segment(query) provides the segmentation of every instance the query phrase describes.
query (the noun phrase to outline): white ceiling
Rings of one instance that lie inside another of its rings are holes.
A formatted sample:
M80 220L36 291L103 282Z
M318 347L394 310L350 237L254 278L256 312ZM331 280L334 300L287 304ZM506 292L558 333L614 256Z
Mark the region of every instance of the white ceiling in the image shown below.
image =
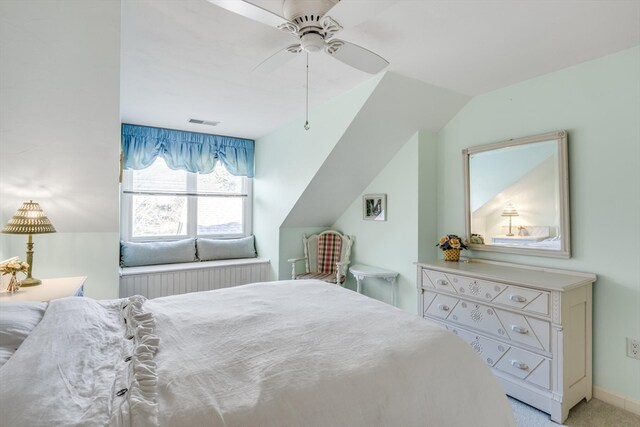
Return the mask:
M354 26L341 22L346 28L336 36L372 50L390 61L389 71L467 95L477 95L640 44L640 0L397 0L342 0L344 7L361 13L367 20ZM122 0L121 114L124 122L251 138L258 138L303 115L305 107L305 60L303 54L268 75L252 72L253 68L272 54L295 41L290 35L222 9L204 0ZM322 53L310 55L310 73L309 84L311 109L369 79L371 75L354 69ZM279 13L281 0L251 0L256 4ZM189 118L221 121L218 127L188 124Z

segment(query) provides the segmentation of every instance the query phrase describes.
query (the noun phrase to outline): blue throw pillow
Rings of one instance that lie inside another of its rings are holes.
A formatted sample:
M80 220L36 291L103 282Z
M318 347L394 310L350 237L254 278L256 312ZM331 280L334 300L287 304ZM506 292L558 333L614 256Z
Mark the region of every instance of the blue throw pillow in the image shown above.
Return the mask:
M253 235L244 238L234 239L213 239L197 238L197 254L200 261L247 258L252 258L256 257L256 253Z
M179 241L163 242L121 242L121 267L128 267L163 264L191 262L197 261L195 249L195 239L188 239Z

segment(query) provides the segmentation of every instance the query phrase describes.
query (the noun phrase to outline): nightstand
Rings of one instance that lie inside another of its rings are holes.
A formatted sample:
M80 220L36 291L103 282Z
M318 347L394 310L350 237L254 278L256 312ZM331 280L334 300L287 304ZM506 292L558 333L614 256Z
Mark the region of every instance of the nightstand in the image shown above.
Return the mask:
M72 296L84 296L84 286L87 276L80 276L78 277L72 277L48 279L42 279L42 284L31 287L21 287L18 292L10 294L5 291L0 293L0 301L41 301L46 302L55 299Z

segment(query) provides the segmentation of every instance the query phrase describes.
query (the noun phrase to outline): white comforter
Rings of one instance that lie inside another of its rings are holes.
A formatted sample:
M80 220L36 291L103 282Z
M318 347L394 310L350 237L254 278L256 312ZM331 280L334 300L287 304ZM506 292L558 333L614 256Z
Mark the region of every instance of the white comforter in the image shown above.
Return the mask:
M99 302L84 298L68 298L51 302L43 319L11 359L0 370L0 425L56 425L268 426L514 426L510 407L496 379L462 340L432 323L340 287L316 281L287 281L255 284L208 292L187 294L145 301L139 298Z

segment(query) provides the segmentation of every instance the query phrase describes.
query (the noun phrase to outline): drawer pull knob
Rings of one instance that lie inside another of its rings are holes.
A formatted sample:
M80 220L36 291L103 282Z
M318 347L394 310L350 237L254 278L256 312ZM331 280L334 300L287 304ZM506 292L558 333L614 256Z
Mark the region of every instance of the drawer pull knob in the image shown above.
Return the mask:
M511 325L511 329L516 332L522 334L526 334L528 333L528 329L524 327L516 325Z
M439 304L438 307L441 310L445 311L449 311L450 307L444 304Z
M443 286L447 286L448 284L448 282L446 280L442 279L438 279L436 283L439 285Z
M512 301L521 303L526 301L528 300L524 297L519 295L511 294L513 295L509 295L509 299Z
M522 370L527 370L529 369L528 365L522 362L520 362L516 360L511 360L511 364L515 367Z

